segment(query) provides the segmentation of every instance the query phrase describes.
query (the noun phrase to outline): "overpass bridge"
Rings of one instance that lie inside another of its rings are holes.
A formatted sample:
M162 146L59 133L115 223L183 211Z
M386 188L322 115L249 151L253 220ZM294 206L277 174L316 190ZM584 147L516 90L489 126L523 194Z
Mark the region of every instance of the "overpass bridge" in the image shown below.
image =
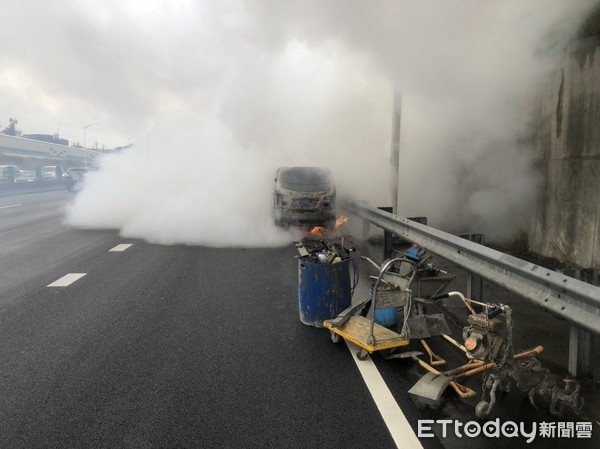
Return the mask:
M106 153L92 149L67 146L54 143L12 136L0 133L0 160L14 160L18 158L59 161L72 165L84 166L84 164L92 166L96 165L100 157ZM12 162L0 162L8 164Z

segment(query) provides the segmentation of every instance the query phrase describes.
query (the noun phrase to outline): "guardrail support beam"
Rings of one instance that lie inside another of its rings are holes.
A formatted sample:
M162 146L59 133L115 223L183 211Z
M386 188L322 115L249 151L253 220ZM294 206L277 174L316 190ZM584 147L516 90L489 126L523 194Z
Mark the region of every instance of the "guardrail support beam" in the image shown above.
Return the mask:
M393 235L389 230L384 229L383 252L383 260L390 259L392 256L392 241ZM393 213L393 207L377 207L379 209L386 212Z
M595 354L596 336L573 325L570 326L568 368L569 374L574 377L589 376L592 381L593 391L597 390L596 381L598 374L595 370ZM596 286L599 286L599 274L598 270L590 269L585 269L581 270L574 270L573 277Z
M362 229L362 240L365 241L369 238L370 228L370 223L368 220L364 219L363 218L362 224L363 222Z
M580 329L576 325L571 325L570 328L569 351L568 368L569 374L574 377L589 376L593 376L592 356L593 350L593 337L590 333Z
M484 300L483 299L483 277L475 275L472 272L468 271L467 274L466 297L480 301ZM460 235L460 237L473 242L483 245L484 243L484 234L467 234L465 235Z

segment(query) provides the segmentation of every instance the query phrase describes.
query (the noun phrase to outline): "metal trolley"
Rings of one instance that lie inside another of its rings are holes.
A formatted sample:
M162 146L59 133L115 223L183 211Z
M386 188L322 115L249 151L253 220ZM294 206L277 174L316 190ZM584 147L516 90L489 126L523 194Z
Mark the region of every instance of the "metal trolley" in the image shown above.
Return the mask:
M335 319L323 321L324 327L330 330L332 341L336 343L342 338L351 341L361 348L356 355L360 360L364 360L368 354L378 351L389 350L409 345L409 334L405 322L402 331L398 333L375 322L375 311L378 306L378 298L381 282L386 283L385 277L388 272L395 264L408 263L412 266L412 272L406 283L405 287L400 291L403 301L405 317L410 316L412 303L412 293L410 288L417 274L417 263L405 257L400 257L389 260L380 267L369 259L362 257L380 269L369 298L362 302L352 306L343 311ZM371 309L370 317L364 316Z

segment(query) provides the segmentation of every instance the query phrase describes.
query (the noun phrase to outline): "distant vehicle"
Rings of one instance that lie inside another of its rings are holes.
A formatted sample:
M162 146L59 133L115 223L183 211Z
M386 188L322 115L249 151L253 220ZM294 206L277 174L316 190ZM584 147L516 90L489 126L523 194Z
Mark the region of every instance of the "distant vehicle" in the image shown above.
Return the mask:
M331 226L335 221L335 204L336 192L330 171L326 168L316 167L280 167L277 171L273 203L273 209L274 221L277 226L301 225L314 226Z
M15 182L33 182L37 180L36 172L32 170L21 170L20 174L19 176L15 178Z
M57 180L62 175L63 171L62 167L58 166L43 166L41 169L41 178L44 180Z
M0 182L14 182L19 175L20 171L19 167L15 165L0 165Z
M88 169L83 167L73 167L68 169L63 175L63 179L65 183L67 190L72 191L77 183L78 182L83 182Z

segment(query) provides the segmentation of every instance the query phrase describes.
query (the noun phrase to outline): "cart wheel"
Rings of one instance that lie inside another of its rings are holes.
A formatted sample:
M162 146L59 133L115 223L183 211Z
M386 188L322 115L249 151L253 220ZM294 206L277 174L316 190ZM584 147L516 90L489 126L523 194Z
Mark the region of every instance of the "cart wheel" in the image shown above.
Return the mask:
M359 360L365 360L369 354L368 350L362 349L358 351L356 355Z
M488 417L490 413L490 405L488 402L484 401L480 401L477 405L475 409L475 413L478 418L480 419L484 419Z
M335 333L334 331L330 331L330 335L331 339L334 344L337 344L341 342L341 338L339 334Z

